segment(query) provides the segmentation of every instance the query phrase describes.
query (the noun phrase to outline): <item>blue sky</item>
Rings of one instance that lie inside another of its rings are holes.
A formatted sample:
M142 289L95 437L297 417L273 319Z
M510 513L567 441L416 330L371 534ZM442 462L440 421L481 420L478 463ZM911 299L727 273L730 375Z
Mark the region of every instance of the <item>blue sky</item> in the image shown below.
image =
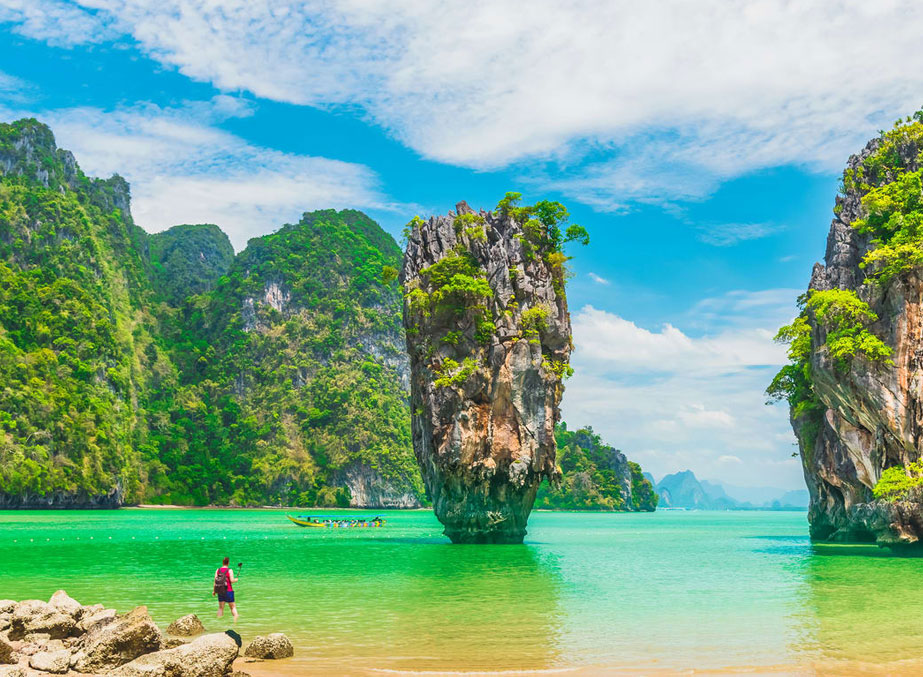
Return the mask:
M566 5L536 0L526 14L509 2L379 2L215 3L198 0L0 0L0 120L34 115L53 126L61 146L73 150L85 172L105 176L118 171L131 181L135 221L152 232L183 222L215 222L227 231L237 248L312 209L353 207L367 211L396 237L410 216L447 212L459 199L490 209L507 190L520 190L527 199L559 198L591 233L592 246L575 250L569 296L574 325L576 375L567 385L563 412L571 426L589 424L657 476L689 467L701 476L743 485L804 486L784 408L764 406L762 390L785 356L770 336L794 314L794 297L805 287L814 261L822 259L839 173L849 154L920 103L923 77L917 42L922 11L910 3L838 3L835 8L768 0L734 9L719 1L639 3L584 0Z

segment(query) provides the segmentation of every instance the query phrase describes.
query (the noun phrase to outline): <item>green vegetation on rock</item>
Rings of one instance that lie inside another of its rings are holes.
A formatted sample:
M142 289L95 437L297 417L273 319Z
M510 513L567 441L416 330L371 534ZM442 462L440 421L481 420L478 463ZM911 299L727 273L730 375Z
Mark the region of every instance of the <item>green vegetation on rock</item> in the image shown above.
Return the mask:
M766 391L771 401L787 400L794 420L804 417L806 422L821 410L821 406L814 391L811 372L811 354L824 347L840 371L847 370L856 354L860 354L872 362L890 364L891 349L866 328L879 318L852 290L833 289L824 291L812 290L798 299L802 312L791 324L781 327L775 337L775 341L788 345L789 362L775 376ZM812 323L826 330L826 339L823 346L813 346Z
M119 177L103 180L84 177L70 153L56 148L51 130L33 119L0 126L0 444L0 504L117 504L121 502L348 505L351 485L365 492L364 500L393 500L408 506L426 499L411 448L406 363L400 321L400 294L392 282L402 255L393 239L363 213L348 210L315 212L267 237L254 239L236 260L225 235L214 226L180 226L150 237L130 220L128 185Z
M905 466L894 466L884 470L879 480L873 489L873 494L875 498L880 500L897 501L906 499L912 491L923 487L923 462L919 461Z
M562 474L561 482L555 487L545 481L539 488L535 504L535 508L573 510L653 511L657 504L657 497L650 482L644 477L640 466L636 463L628 461L620 451L602 442L601 438L589 426L575 431L568 430L566 424L562 423L556 427L555 435L557 443L557 462Z
M234 250L227 236L218 226L210 224L178 225L150 236L150 257L153 270L153 283L160 294L173 305L179 305L186 297L209 291L218 279L227 272L234 259Z

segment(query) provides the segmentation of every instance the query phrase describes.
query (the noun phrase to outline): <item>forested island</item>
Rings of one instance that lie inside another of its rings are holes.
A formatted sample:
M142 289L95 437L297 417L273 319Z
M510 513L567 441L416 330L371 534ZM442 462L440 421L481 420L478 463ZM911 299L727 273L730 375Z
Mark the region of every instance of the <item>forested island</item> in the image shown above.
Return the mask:
M401 315L404 296L396 277L403 256L396 241L365 214L353 210L313 212L267 236L255 238L237 255L218 225L184 224L151 236L133 222L127 183L117 175L105 180L85 176L70 153L57 148L50 128L32 119L0 125L0 359L0 507L111 507L135 503L198 505L286 505L416 507L429 503L411 443L410 374ZM538 497L541 507L617 510L653 510L655 496L635 465L598 449L610 449L588 431L569 432L563 425L557 431L563 482L556 489L543 484Z

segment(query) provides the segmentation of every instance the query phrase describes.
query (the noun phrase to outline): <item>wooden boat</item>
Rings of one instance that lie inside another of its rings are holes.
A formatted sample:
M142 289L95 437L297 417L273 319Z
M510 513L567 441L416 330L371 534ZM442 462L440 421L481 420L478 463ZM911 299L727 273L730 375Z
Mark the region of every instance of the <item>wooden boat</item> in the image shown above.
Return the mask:
M305 516L292 517L291 515L285 515L288 519L297 525L302 527L325 528L326 526L323 522L317 521L313 517Z
M298 526L312 528L379 528L385 524L385 520L378 516L370 519L366 518L335 519L318 517L314 516L300 515L296 517L286 514L286 517L292 522Z

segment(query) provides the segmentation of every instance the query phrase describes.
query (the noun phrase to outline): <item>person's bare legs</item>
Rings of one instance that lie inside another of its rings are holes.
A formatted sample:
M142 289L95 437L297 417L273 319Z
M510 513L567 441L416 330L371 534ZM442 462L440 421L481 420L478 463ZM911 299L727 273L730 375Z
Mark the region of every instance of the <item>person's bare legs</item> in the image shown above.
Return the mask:
M217 618L221 618L223 616L225 603L224 601L219 601L219 609L217 613ZM236 617L236 612L235 615Z
M234 619L234 620L235 625L238 619L238 613L236 609L236 603L232 602L229 602L229 606Z

